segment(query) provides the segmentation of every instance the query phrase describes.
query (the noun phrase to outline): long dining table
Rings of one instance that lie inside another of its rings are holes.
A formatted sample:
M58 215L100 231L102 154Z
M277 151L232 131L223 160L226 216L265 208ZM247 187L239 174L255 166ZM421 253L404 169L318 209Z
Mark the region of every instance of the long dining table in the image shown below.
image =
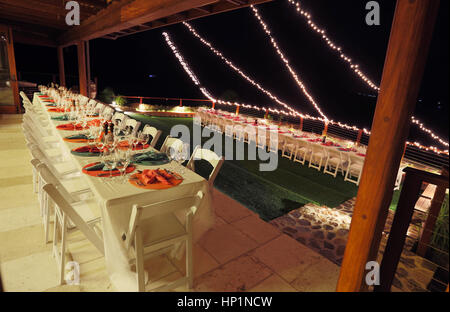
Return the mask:
M138 188L130 183L123 183L112 181L107 177L95 177L82 173L81 175L97 200L102 212L103 243L106 267L111 281L117 291L137 291L137 280L136 273L131 270L129 263L129 257L122 238L123 234L128 230L130 216L133 205L147 205L174 199L195 195L200 191L204 192L204 197L193 218L193 241L197 241L214 223L214 214L211 207L211 197L208 182L202 177L194 172L183 167L177 163L155 166L146 166L136 165L136 170L153 169L167 169L171 165L171 169L183 177L183 183L167 189L159 190ZM74 143L63 140L67 136L79 133L78 131L57 130L57 126L69 122L55 120L50 117L62 114L48 112L46 104L42 99L40 93L34 93L33 104L41 107L48 122L48 128L53 130L53 134L58 138L60 148L64 158L73 162L81 173L83 167L90 163L100 161L100 157L83 157L72 154L71 150L87 143Z
M277 142L279 150L283 148L285 142L296 143L305 142L309 144L316 144L324 148L325 151L332 150L343 153L346 157L351 156L359 160L359 162L364 163L366 151L366 148L362 146L354 147L354 143L344 139L334 138L323 145L321 136L315 134L297 130L289 129L285 127L279 127L276 125L268 123L266 119L256 118L248 118L234 115L235 114L208 109L203 109L198 112L200 118L205 118L208 120L216 120L216 124L223 126L227 124L244 128L248 127L252 127L256 133L262 132L267 139L266 146L270 146L271 134L277 135L278 140ZM258 141L256 136L254 140Z

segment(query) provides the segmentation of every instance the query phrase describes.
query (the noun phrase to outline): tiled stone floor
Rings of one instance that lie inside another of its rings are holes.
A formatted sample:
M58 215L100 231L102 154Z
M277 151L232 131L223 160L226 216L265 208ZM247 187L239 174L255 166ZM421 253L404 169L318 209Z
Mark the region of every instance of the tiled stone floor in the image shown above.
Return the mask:
M194 291L334 291L337 283L339 268L336 264L260 219L257 215L225 195L213 189L213 204L217 219L215 226L195 245L194 252L195 274ZM58 285L56 264L51 255L51 244L44 244L44 235L36 196L33 192L30 159L20 127L21 115L0 115L0 200L0 271L5 291L115 291L108 278L103 257L78 231L69 236L68 251L68 258L80 263L81 277L80 285ZM184 271L183 259L173 260L164 255L150 260L146 264L150 277L149 289L178 278Z
M304 206L269 222L285 233L328 259L337 265L341 265L346 246L353 208L356 199L351 199L335 208L321 207L310 204ZM410 251L414 241L411 239L407 239L397 270L392 287L392 291L421 292L428 291L430 282L437 268L437 265L421 257ZM389 212L379 252L379 263L381 263L381 258L386 244L389 231L392 224L393 217L393 213ZM408 234L417 237L417 232L412 225ZM414 214L413 220L422 218L420 212Z

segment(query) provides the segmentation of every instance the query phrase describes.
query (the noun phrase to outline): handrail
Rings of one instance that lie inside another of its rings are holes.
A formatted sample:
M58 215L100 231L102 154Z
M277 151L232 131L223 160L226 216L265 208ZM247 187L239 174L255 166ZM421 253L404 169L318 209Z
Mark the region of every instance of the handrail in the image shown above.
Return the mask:
M395 214L387 243L384 252L380 269L380 285L374 286L374 291L379 292L388 292L390 290L405 241L408 228L413 215L415 205L420 196L421 187L423 182L435 185L439 188L447 189L449 186L448 176L443 175L439 175L409 167L403 169L406 174L405 179Z

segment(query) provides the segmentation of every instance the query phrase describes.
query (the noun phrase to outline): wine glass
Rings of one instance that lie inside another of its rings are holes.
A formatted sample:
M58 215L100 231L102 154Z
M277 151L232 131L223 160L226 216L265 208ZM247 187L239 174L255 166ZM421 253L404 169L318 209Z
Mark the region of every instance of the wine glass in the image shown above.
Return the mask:
M109 172L109 178L111 178L113 177L112 172L116 167L117 163L117 160L114 151L113 151L110 149L104 149L101 155L102 163L108 168Z
M127 179L126 176L128 175L126 174L127 168L131 162L131 153L129 149L117 149L115 150L117 162L117 168L120 172L120 176L122 177L121 182L122 183L126 183Z
M180 165L180 173L183 174L184 172L185 166L184 168L183 164L188 158L190 156L188 155L189 145L188 143L184 143L181 149L182 150L178 150L175 157L175 161Z
M172 171L173 171L175 166L174 167L174 162L176 162L177 156L177 150L174 146L170 146L168 150L167 156L170 161L169 166L169 170Z

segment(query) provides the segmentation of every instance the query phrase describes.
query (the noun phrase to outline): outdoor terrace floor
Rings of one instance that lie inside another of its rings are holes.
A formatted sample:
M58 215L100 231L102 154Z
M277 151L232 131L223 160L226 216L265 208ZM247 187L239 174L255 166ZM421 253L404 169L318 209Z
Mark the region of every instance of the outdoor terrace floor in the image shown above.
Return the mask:
M194 291L334 291L338 280L339 267L321 255L280 231L275 227L263 221L253 212L216 189L213 189L213 206L217 218L215 226L196 244L194 250L195 272ZM97 250L78 232L73 233L69 238L67 257L80 263L81 283L77 286L58 286L57 266L51 255L51 243L45 244L43 231L37 198L32 189L32 172L29 155L21 129L21 115L0 115L0 154L1 160L0 197L2 201L0 208L0 267L4 290L9 291L115 291L109 280L103 258ZM183 259L175 261L165 256L161 256L150 260L145 264L149 271L150 282L147 286L149 289L176 278L183 274ZM178 291L186 291L179 287Z

